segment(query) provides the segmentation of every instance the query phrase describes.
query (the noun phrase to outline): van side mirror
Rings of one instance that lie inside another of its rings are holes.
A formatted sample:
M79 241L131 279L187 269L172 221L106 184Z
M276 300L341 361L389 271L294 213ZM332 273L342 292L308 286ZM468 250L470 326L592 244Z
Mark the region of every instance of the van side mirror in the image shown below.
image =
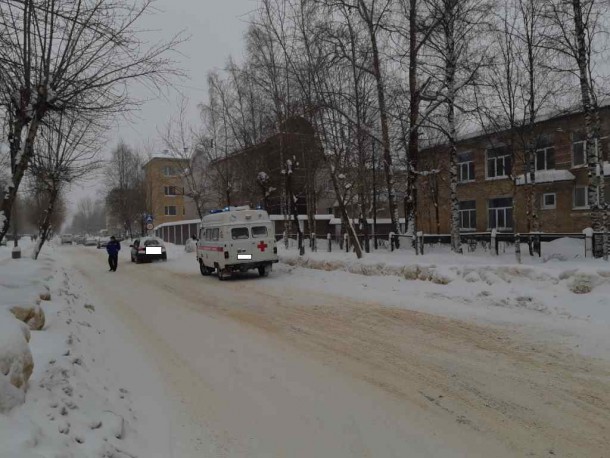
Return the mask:
M130 244L129 247L132 248L135 246L132 244Z

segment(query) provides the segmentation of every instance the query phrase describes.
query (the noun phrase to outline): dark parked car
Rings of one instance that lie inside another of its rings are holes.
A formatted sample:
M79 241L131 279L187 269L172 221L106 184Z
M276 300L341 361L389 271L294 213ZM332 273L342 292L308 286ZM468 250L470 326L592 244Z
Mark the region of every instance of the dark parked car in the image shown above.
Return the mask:
M144 237L135 240L130 246L131 250L131 261L134 262L139 263L147 261L150 262L154 260L160 260L167 261L167 255L164 243L160 239L153 237Z

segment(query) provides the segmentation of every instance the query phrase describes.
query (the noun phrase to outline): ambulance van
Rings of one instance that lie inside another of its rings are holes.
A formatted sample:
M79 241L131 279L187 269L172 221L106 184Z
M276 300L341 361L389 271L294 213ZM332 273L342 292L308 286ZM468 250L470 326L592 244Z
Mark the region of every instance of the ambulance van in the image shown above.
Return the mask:
M197 245L197 259L202 275L209 275L216 272L220 280L225 280L234 272L244 272L256 268L261 276L267 276L271 270L272 264L278 262L277 249L275 238L274 226L269 217L268 213L264 210L252 209L248 206L242 207L229 207L224 210L217 210L203 217Z

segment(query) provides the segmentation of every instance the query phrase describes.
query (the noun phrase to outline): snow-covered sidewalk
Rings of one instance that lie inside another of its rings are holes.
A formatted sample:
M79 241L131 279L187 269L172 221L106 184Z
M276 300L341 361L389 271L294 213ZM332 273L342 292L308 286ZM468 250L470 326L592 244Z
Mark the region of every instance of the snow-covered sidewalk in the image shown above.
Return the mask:
M34 368L25 397L25 403L0 414L0 458L67 457L107 457L124 458L136 456L171 457L170 421L163 400L163 387L155 370L146 363L127 333L107 309L107 304L87 294L58 254L58 249L50 244L37 262L27 257L27 247L21 260L10 260L10 248L0 250L0 306L34 301L40 291L50 291L50 301L43 301L42 306L46 315L46 323L42 331L31 331L30 347ZM4 320L0 316L0 324L15 326L15 319L4 314Z

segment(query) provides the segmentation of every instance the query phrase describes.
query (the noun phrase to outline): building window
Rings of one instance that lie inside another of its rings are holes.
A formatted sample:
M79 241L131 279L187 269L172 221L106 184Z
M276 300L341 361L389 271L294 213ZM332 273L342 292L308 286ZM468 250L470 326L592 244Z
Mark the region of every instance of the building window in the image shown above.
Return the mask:
M476 203L475 199L470 201L463 201L459 202L460 225L460 229L465 230L476 230Z
M165 196L176 196L177 194L177 188L174 186L164 186L164 192Z
M572 136L572 165L576 167L577 166L584 165L587 163L586 156L586 135L581 132L575 132Z
M555 154L554 147L550 146L549 147L541 148L536 150L535 161L535 170L538 171L546 170L550 170L555 168Z
M167 165L163 167L162 172L164 176L169 177L177 175L176 174L176 170L171 166Z
M556 193L544 193L542 196L542 206L541 204L542 209L547 210L556 208Z
M506 230L512 229L513 225L513 208L512 198L508 197L509 198L500 198L490 199L488 205L488 225L489 229Z
M488 179L508 177L512 169L512 161L511 156L506 147L502 145L502 147L491 148L487 150L487 177Z
M457 154L458 162L458 182L467 182L475 180L475 174L473 156L471 152L466 152Z
M165 210L164 212L165 216L176 216L177 214L177 207L175 206L165 206Z
M573 209L584 209L588 208L588 191L587 186L575 186L573 196Z

